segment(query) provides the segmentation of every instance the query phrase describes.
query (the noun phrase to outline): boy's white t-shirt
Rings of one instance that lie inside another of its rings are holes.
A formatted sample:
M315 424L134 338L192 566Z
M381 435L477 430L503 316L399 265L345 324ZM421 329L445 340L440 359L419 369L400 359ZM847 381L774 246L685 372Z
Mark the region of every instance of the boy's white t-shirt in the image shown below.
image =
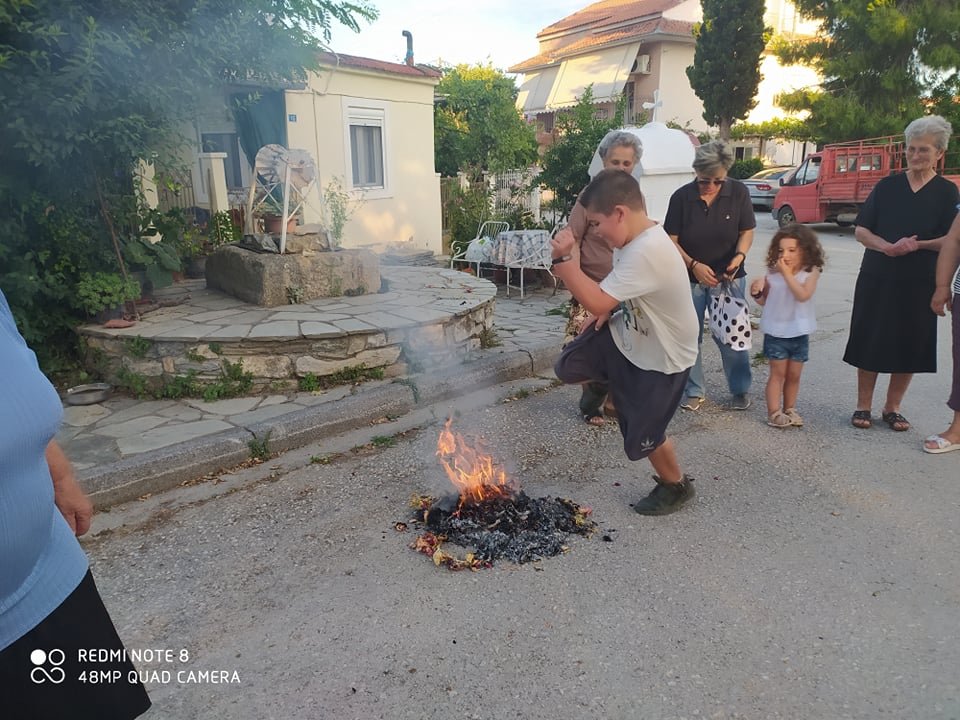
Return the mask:
M623 303L622 311L615 314L610 320L612 337L621 353L632 363L642 369L671 374L683 371L693 366L698 354L699 327L693 303L686 269L681 256L673 242L660 225L655 225L635 237L622 248L613 249L613 269L599 285L603 291Z

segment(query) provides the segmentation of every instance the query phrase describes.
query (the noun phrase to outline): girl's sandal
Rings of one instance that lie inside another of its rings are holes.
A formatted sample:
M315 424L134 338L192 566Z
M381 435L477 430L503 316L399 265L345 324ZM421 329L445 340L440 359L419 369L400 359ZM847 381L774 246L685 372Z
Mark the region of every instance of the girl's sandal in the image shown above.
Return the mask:
M800 415L795 408L789 408L784 410L784 414L790 419L792 426L798 427L802 427L804 424L803 418Z
M792 423L791 419L783 412L779 410L769 415L767 423L769 426L782 429L784 428L791 427Z
M908 431L911 427L910 422L902 415L898 412L894 411L883 412L881 418L892 430L899 432Z
M852 414L851 423L855 428L862 429L868 429L872 427L872 423L871 412L868 410L857 410Z

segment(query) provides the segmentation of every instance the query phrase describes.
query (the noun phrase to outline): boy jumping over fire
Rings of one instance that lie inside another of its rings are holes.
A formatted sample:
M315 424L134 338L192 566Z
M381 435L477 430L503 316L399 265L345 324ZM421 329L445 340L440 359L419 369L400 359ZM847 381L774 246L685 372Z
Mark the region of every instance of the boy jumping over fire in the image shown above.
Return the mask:
M648 457L655 471L656 488L633 507L641 515L664 515L676 511L695 495L690 478L682 473L672 441L666 435L666 429L681 401L687 378L698 354L698 323L682 258L664 229L648 217L638 183L631 175L614 169L601 171L582 192L579 201L585 208L589 228L613 248L613 270L598 284L580 270L578 248L572 232L563 228L551 241L554 272L591 316L578 337L565 348L555 366L556 376L566 383L605 382L610 386L627 457L633 461Z

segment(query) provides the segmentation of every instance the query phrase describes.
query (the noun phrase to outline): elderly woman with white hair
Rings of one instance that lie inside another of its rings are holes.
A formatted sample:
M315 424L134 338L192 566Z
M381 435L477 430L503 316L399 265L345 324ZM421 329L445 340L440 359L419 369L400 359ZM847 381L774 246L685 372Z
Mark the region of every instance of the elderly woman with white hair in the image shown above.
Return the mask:
M738 180L729 178L727 174L735 160L731 147L723 141L713 141L697 147L693 164L694 180L675 191L671 197L663 227L677 246L686 265L695 309L701 319L707 307L712 290L725 280L735 283L743 293L745 282L744 262L752 244L756 222L748 189ZM744 411L750 406L749 392L752 380L749 352L735 350L716 340L731 397L729 408ZM698 345L700 349L696 362L690 372L681 409L694 411L700 408L706 395L702 359L703 328L701 323Z
M610 246L590 232L584 207L578 201L570 213L568 224L580 248L580 263L583 273L598 283L611 272L613 252ZM643 150L639 137L633 133L623 130L610 130L601 141L597 151L602 161L602 169L617 169L633 174L638 167ZM609 415L615 412L609 397L606 383L593 382L584 384L580 402L580 410L585 423L602 426L604 408ZM590 319L589 314L572 297L564 345L579 333Z
M913 121L904 130L906 171L880 180L867 198L856 219L855 237L865 249L855 289L849 336L843 360L857 369L858 389L856 409L851 418L852 426L865 429L872 426L872 402L879 373L891 374L880 419L895 431L906 431L912 426L901 413L901 404L914 373L936 373L937 317L929 305L935 289L937 255L957 213L960 194L956 185L937 174L937 166L944 154L952 129L950 123L938 116L927 116Z

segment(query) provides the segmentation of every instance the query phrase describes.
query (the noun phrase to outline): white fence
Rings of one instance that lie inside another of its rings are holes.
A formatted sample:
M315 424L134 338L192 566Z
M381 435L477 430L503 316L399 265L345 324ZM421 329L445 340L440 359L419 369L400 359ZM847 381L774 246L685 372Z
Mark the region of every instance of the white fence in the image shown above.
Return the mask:
M493 193L493 209L495 217L501 217L518 206L531 213L536 223L541 221L541 192L539 187L535 186L530 189L535 179L539 174L539 168L532 167L526 169L506 171L487 175L487 181Z

